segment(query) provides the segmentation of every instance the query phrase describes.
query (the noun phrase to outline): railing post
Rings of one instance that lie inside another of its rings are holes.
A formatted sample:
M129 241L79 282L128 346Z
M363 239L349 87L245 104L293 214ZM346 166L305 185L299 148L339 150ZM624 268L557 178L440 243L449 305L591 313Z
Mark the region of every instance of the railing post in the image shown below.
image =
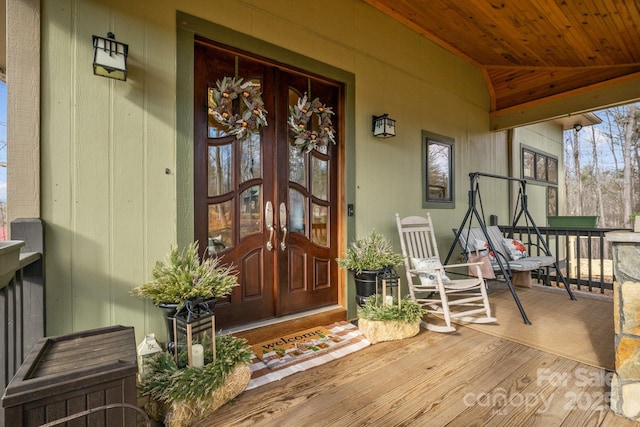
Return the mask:
M5 327L1 333L0 342L4 350L2 355L3 363L2 381L5 388L32 348L45 333L45 321L44 266L43 253L44 249L43 226L41 219L17 219L10 224L11 239L24 241L25 245L20 250L18 267L8 285L0 290L0 316L11 328ZM0 418L4 419L4 411L0 409Z
M23 355L28 354L40 338L45 336L46 326L45 282L44 263L44 232L42 219L34 218L15 219L11 224L11 238L25 241L25 245L21 250L21 259L25 265L21 264L22 272L22 287L24 295L23 310L31 316L31 321L24 323ZM40 255L38 260L28 263L28 256L35 253Z
M11 222L10 226L11 238L15 240L21 240L25 241L25 245L20 252L34 252L44 254L44 240L43 221L37 218L21 218Z

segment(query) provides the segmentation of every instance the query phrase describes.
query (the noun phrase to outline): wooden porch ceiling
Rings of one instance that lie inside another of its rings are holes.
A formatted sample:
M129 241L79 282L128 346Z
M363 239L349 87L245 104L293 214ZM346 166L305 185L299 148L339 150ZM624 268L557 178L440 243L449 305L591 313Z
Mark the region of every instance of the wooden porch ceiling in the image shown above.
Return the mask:
M640 80L640 3L636 0L439 0L362 0L447 50L481 68L491 97L491 110L493 114L526 107L593 89L600 89L630 80ZM638 98L640 94L629 94L629 99Z

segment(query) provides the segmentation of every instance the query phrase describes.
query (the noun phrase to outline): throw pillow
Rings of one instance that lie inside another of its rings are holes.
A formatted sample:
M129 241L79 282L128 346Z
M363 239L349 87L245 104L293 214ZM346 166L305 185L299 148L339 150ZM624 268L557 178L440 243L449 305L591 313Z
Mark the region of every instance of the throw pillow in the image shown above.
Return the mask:
M515 261L529 256L525 246L520 240L516 239L504 238L503 240L503 244L509 255L511 260Z
M492 262L496 261L495 260L495 254L494 252L489 250L489 245L487 241L478 239L475 239L475 246L474 250L479 252L481 255L485 255L488 251L489 260Z
M450 278L446 275L441 263L437 257L432 257L428 258L410 258L414 268L417 272L423 286L433 286L437 284L437 277L438 271L440 271L442 282L450 282Z

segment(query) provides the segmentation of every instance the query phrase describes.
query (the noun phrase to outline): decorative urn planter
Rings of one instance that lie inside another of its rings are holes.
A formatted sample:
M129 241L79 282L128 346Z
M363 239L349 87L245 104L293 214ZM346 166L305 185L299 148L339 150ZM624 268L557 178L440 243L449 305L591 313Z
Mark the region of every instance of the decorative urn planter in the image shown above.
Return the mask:
M383 321L360 318L358 321L358 328L372 344L379 342L398 340L412 337L416 335L420 332L420 328L421 320L419 319L411 323L407 323L399 321L387 320Z
M399 293L397 300L383 292L383 295L377 294L370 296L363 306L359 309L358 328L373 345L378 342L398 340L412 337L416 335L420 332L422 317L426 314L426 310L418 303L407 298L402 299ZM383 291L387 288L383 284Z
M248 364L238 364L227 377L220 387L210 393L206 398L185 400L186 401L175 401L163 403L154 400L150 401L147 409L153 419L163 422L166 427L180 427L187 426L202 418L209 416L222 406L236 397L244 391L249 383L251 375L251 370Z

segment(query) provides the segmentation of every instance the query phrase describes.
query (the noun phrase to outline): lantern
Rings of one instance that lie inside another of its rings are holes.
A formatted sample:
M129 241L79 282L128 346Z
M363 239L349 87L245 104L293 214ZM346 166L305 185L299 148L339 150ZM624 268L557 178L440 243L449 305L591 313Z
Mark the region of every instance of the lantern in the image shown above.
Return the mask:
M137 353L138 365L140 377L145 376L145 366L148 360L152 358L154 355L163 351L161 346L156 341L154 332L146 335L143 341L138 344L137 349Z
M204 366L204 355L205 349L202 343L207 342L207 338L211 336L212 357L215 361L215 318L212 307L203 299L187 300L185 306L177 313L173 316L174 344L174 353L177 364L180 351L186 345L188 357L188 367L200 367Z
M378 287L381 291L382 299L382 303L389 305L393 304L394 300L400 305L401 296L400 291L400 285L399 276L393 267L386 267L382 272L377 275Z

